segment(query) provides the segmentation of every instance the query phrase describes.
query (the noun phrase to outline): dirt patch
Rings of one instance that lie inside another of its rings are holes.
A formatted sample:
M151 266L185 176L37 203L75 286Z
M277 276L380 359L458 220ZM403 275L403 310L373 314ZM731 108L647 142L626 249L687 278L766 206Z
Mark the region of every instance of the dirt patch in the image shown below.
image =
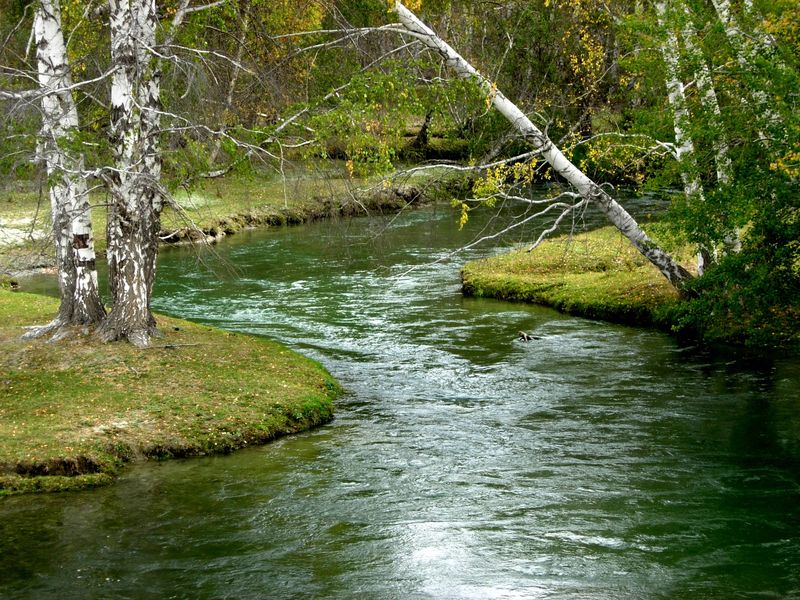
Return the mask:
M42 462L24 463L18 463L11 470L14 474L24 477L57 476L73 477L86 474L97 473L101 472L101 467L94 459L84 456L77 456L79 457L54 459Z
M14 246L19 245L27 241L34 241L43 239L47 236L42 232L35 230L12 227L0 224L0 246Z

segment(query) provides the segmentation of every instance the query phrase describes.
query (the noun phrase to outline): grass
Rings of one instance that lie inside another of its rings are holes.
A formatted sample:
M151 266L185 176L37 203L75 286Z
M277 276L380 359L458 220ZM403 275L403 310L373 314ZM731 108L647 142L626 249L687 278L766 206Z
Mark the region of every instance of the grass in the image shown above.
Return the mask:
M667 309L678 301L677 293L661 274L611 226L573 236L562 236L547 240L531 253L521 248L505 254L466 264L462 272L463 292L468 295L543 304L571 314L630 324L667 326L666 317ZM679 259L689 259L685 249Z
M297 224L333 216L353 216L370 212L396 211L410 203L422 201L412 186L399 185L386 189L365 190L379 181L351 179L335 161L326 161L323 167L307 162L286 170L282 175L275 172L233 173L221 178L198 180L191 188L175 190L174 198L181 209L165 208L162 217L162 237L169 243L181 243L202 240L212 241L246 228ZM19 189L0 192L0 272L15 272L52 265L52 243L49 239L49 201L46 195L41 199L38 191ZM96 207L92 214L96 250L102 254L106 248L105 234L106 216L102 206L108 201L105 193L93 192L90 201ZM4 228L33 230L35 239L10 244Z
M21 341L24 326L44 323L54 315L58 304L49 298L8 291L0 288L0 494L74 489L110 483L124 464L139 459L181 457L227 452L319 425L332 419L332 400L340 388L322 366L276 343L261 338L231 333L167 317L157 318L164 337L156 340L153 348L141 350L124 343L100 344L90 336L77 335L61 342Z

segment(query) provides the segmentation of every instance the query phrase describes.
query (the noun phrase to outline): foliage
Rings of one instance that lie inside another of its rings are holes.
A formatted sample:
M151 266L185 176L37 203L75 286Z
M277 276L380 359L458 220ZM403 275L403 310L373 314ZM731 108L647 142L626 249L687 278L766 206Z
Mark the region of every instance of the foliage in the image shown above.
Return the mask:
M352 176L365 176L386 173L394 169L397 159L407 155L413 140L408 138L409 123L415 121L422 123L428 113L439 130L455 129L456 124L444 109L449 103L457 102L463 107L476 107L484 105L484 96L473 83L459 80L428 85L419 85L419 74L432 68L426 61L385 61L380 69L370 70L352 76L346 88L337 95L335 101L315 111L308 123L315 130L316 144L308 147L306 157L320 156L345 160L348 173Z
M706 340L731 342L757 346L787 346L800 347L800 307L797 300L800 295L800 261L795 236L793 248L787 245L782 248L775 246L773 256L765 256L763 249L748 249L738 254L727 256L705 276L697 280L690 288L697 296L672 308L673 330L701 337Z
M412 8L510 97L594 180L652 188L679 187L683 175L694 175L704 186L702 201L677 194L664 223L668 237L724 255L726 242L739 234L749 257L759 254L774 273L795 273L800 267L800 243L794 223L798 208L796 179L800 176L800 58L800 18L794 0L756 3L756 10L732 3L741 39L736 42L707 1L675 0L662 27L651 4L628 1L609 3L598 0L512 0L495 5L469 0L415 0ZM163 165L169 189L179 190L201 173L227 162L238 183L255 174L269 158L336 159L347 180L389 173L400 163L441 155L477 162L519 154L526 146L518 139L506 139L508 124L490 106L491 96L470 81L452 80L439 58L411 44L396 53L400 45L413 40L385 32L342 33L341 28L377 27L393 20L386 0L353 0L348 2L236 0L189 14L169 51L176 54L163 68ZM108 30L81 1L61 0L72 75L76 80L96 78L109 70ZM39 116L37 107L0 100L0 175L6 181L31 179ZM0 84L3 90L29 87L30 81L13 73L34 73L32 57L25 52L33 5L20 0L0 0L2 38ZM82 129L69 143L71 151L83 153L88 169L107 164L108 80L75 89ZM687 130L696 147L692 160L675 161L673 121L665 90L665 66L660 51L669 29L677 35L690 118ZM526 162L489 170L456 200L464 221L479 202L464 199L468 194L491 205L500 194L525 192L532 182L559 178L541 164ZM721 110L718 117L704 104L696 75L707 65ZM719 181L715 153L723 140L732 163L732 181ZM163 40L179 0L160 2ZM220 225L219 218L189 209L208 231ZM688 51L686 28L696 30L698 53ZM222 157L208 160L222 129ZM292 198L283 193L284 210L294 210ZM300 115L290 127L279 127L290 115ZM425 126L428 140L417 134ZM757 285L739 282L744 290Z

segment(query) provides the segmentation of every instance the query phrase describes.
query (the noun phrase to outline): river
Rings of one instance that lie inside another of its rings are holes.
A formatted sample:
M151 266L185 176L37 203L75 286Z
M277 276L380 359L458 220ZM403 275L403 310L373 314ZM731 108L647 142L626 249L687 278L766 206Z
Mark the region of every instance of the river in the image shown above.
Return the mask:
M470 251L455 261L433 263L470 238L454 226L450 210L424 209L392 221L362 219L240 234L217 246L218 259L181 249L162 253L155 305L157 310L233 330L274 337L323 362L346 389L331 425L231 455L142 465L129 469L116 484L102 489L58 495L8 498L0 502L0 598L271 598L460 599L507 598L622 599L657 598L800 598L800 360L682 345L663 333L570 317L539 307L463 298L459 292L458 262L492 252L487 247ZM528 344L515 340L519 329L542 338Z

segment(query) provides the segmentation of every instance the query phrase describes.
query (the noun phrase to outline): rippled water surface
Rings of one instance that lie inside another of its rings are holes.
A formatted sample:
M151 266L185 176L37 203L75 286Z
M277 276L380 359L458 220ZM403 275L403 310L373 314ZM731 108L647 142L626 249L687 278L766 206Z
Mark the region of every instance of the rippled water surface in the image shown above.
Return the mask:
M387 222L363 220L241 235L216 248L238 271L209 274L190 251L169 251L162 257L157 309L230 329L273 336L323 362L347 389L330 426L230 456L151 464L131 469L117 484L101 490L44 497L11 498L0 502L0 597L190 598L800 598L800 361L681 346L664 334L564 316L542 308L460 297L457 263L431 264L465 241L448 211L424 210L404 216L379 238L372 235ZM514 340L519 329L543 338L527 344Z

